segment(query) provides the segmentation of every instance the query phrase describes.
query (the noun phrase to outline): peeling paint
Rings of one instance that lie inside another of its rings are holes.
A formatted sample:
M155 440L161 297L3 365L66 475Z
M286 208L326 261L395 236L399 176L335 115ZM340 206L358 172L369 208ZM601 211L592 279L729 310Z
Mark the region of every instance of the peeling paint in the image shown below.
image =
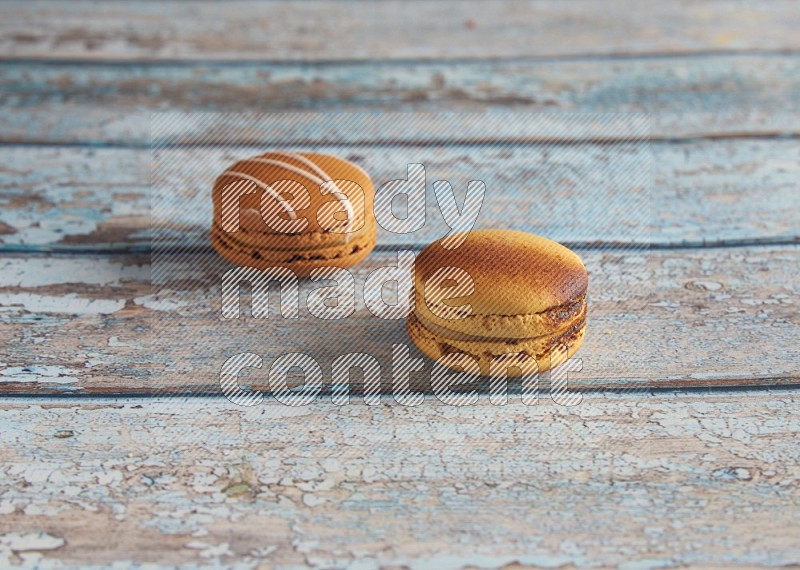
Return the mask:
M800 512L800 448L796 445L798 393L788 389L729 393L591 394L578 406L491 406L485 398L474 406L460 408L427 403L418 407L319 404L298 415L279 413L288 407L270 402L262 414L215 399L188 400L166 409L147 400L39 400L31 398L0 404L0 421L12 438L0 441L0 478L9 484L0 490L0 511L17 532L40 532L44 525L66 541L55 559L83 560L97 552L120 560L172 564L254 567L263 562L270 567L492 569L522 567L629 568L776 566L796 564L800 553L794 513ZM61 441L52 435L67 428L74 436ZM460 434L460 439L435 438L441 432ZM147 536L148 548L140 549L137 536ZM121 540L105 541L109 529ZM74 550L72 541L90 547Z
M73 375L73 370L62 366L54 365L29 365L27 366L16 366L0 369L0 382L29 382L51 384L72 384L78 382L78 378Z
M76 294L71 294L60 296L39 295L30 293L1 293L0 298L0 306L8 308L19 307L27 311L36 313L82 315L112 314L125 306L125 299L89 299L80 297Z

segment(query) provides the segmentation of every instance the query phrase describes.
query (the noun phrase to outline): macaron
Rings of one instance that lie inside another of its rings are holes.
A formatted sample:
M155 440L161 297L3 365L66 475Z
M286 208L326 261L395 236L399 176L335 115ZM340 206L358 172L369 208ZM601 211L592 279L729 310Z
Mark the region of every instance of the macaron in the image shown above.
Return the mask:
M376 226L373 210L375 189L368 174L354 163L336 156L309 152L274 151L235 162L216 178L212 193L214 217L211 230L211 244L221 256L235 264L264 270L274 267L287 267L301 277L320 267L349 267L364 259L375 246Z
M416 258L414 282L414 309L407 318L407 331L412 341L425 355L437 360L451 353L465 353L476 361L484 377L500 371L512 376L535 371L543 372L564 361L578 350L584 339L587 308L588 273L579 255L560 244L540 236L513 230L482 229L470 232L460 246L447 250L440 241L427 246ZM441 363L457 369L459 359L450 357Z

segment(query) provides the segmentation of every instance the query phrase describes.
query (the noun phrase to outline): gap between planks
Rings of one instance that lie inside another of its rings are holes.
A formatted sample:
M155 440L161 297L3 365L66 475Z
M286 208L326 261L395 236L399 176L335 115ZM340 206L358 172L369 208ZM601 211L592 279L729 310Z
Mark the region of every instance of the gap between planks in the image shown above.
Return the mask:
M736 240L706 240L695 242L688 241L664 244L609 242L583 242L566 240L559 243L571 249L616 251L621 252L627 249L632 253L640 254L651 250L658 251L728 248L741 248L800 245L800 236L793 238L748 238ZM69 247L25 245L8 245L0 244L0 255L6 257L30 257L53 256L81 257L108 256L129 256L149 255L153 253L153 247L145 244L133 245L123 245L118 248L108 247ZM374 249L375 252L393 252L406 249L418 251L430 244L416 241L415 243L377 244ZM196 248L183 249L170 247L170 254L180 255L185 254L198 255ZM211 256L217 254L208 250L207 255Z
M648 60L731 57L746 56L771 57L790 57L800 55L800 49L794 48L759 49L750 48L723 50L706 49L695 51L612 52L599 54L589 52L559 55L524 55L485 57L360 59L323 59L304 62L295 60L285 60L264 58L256 59L176 59L164 58L144 60L128 59L93 59L38 57L0 57L0 65L89 66L129 67L147 65L158 65L196 67L210 66L243 67L258 65L281 67L295 67L301 64L316 68L345 65L350 66L403 66L423 64L437 65L446 64L462 64L578 62L589 61L611 62L619 60Z
M89 406L94 404L109 406L153 402L164 403L172 398L226 404L230 403L221 393L219 386L208 386L202 391L133 390L116 392L110 391L63 393L13 391L7 392L0 389L0 406L4 402L14 404L40 404L69 405L76 404ZM695 387L683 385L679 388L673 386L638 388L623 388L615 390L606 388L591 389L581 388L581 393L589 398L628 398L632 401L650 397L743 397L781 392L790 395L800 392L800 377L787 377L778 381L774 378L767 378L764 383L757 383L759 379L753 378L753 384L743 385L740 378L719 379L725 383ZM331 390L323 389L316 400L307 405L312 407L316 404L330 405ZM402 405L390 394L381 394L379 403L370 405ZM273 399L269 391L264 390L265 397L260 406L284 406ZM509 386L508 394L510 402L518 402L522 393L513 386ZM552 406L545 386L541 386L540 400ZM438 402L432 392L424 391L426 402ZM479 398L488 398L489 390L484 386L479 389ZM363 393L355 392L350 400L362 403ZM560 406L567 411L568 406ZM440 403L449 407L456 406Z
M580 138L545 136L540 138L512 139L506 138L473 140L467 139L430 139L417 142L406 140L349 140L344 144L357 148L410 148L414 147L427 148L438 148L449 145L467 148L476 147L501 147L511 145L519 147L547 145L564 147L586 145L609 146L630 143L643 142L642 138L609 135L603 136ZM89 140L57 141L46 139L27 138L18 140L10 138L0 141L0 149L22 147L48 149L70 148L79 149L140 150L153 150L157 148L164 148L189 150L196 149L211 149L242 150L255 148L254 142L244 142L238 145L221 142L196 143L192 142L170 142L168 147L160 147L151 142L115 140ZM699 142L730 141L800 141L800 133L777 131L734 132L706 133L682 137L649 135L645 142L653 144L680 145ZM331 142L321 142L315 139L297 139L290 142L280 143L295 146L336 146ZM284 114L290 111L277 111Z

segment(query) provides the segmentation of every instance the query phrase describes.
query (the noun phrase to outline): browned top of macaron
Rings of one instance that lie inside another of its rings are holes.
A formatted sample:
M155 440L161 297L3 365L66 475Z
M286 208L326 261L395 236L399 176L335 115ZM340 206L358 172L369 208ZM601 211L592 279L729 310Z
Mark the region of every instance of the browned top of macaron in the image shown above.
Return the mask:
M450 266L458 267L470 274L475 286L474 292L468 296L447 302L453 306L470 303L473 315L518 315L540 313L578 300L586 295L588 284L588 275L584 264L576 253L556 242L540 236L519 231L490 229L473 230L459 247L448 251L438 241L425 248L417 258L415 272L415 286L418 293L422 293L425 282L440 268Z

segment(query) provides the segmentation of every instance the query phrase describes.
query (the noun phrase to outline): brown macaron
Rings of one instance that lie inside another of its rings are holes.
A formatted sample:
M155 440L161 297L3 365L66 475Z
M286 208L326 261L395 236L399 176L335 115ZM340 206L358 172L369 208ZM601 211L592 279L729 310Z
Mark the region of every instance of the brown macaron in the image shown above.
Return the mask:
M236 162L217 178L212 191L214 217L211 233L212 245L222 256L237 265L258 268L285 267L304 277L316 268L330 266L346 268L364 259L375 246L376 226L373 210L375 189L370 178L359 166L341 158L325 154L284 151L275 151Z
M588 274L579 256L564 246L543 237L518 231L486 229L471 231L460 246L447 250L440 241L426 247L416 259L414 291L414 309L407 321L407 330L412 341L426 355L436 360L453 353L467 354L476 360L482 376L507 373L511 376L546 370L572 356L582 344L585 330ZM448 358L442 363L457 369L457 359Z

